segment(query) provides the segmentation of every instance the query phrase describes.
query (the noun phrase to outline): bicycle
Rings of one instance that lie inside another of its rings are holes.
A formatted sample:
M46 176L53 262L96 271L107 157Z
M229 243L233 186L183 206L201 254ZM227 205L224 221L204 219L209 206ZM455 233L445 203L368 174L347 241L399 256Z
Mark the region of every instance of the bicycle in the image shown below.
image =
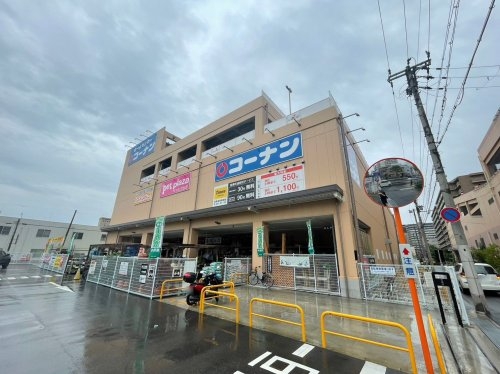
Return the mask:
M260 283L268 289L273 286L274 282L274 280L271 274L270 273L262 272L260 270L261 266L257 266L254 271L252 271L249 275L248 280L249 284L253 285L254 286Z

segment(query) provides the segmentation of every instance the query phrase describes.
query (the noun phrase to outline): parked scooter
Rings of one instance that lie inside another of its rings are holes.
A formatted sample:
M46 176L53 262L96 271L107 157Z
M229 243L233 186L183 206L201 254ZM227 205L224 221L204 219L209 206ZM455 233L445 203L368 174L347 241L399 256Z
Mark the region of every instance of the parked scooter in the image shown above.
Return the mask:
M215 285L222 284L222 282L215 273L205 274L201 271L197 272L199 273L189 272L185 273L183 277L184 282L189 283L189 287L186 298L187 305L195 305L200 301L201 293L204 287L211 285ZM218 297L216 297L216 301L218 301Z

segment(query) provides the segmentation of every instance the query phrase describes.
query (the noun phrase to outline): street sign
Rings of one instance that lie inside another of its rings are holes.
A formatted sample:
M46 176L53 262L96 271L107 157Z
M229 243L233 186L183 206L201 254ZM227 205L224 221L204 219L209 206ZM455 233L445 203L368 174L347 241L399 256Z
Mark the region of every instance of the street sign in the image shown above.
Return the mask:
M404 273L406 278L416 278L418 277L418 273L414 264L414 260L412 254L411 247L407 244L400 244L399 247Z
M457 209L449 207L442 209L440 213L441 217L446 221L451 223L458 222L460 219L460 213Z

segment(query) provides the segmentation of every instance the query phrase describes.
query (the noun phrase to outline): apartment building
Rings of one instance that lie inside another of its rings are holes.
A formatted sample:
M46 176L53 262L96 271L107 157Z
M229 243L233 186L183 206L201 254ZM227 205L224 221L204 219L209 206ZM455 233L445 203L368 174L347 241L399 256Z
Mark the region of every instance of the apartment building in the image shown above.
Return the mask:
M492 244L500 245L500 135L500 111L498 111L492 123L478 149L478 154L481 165L484 172L484 181L466 193L464 193L454 199L457 207L460 211L462 215L461 220L469 246L476 248L483 248Z

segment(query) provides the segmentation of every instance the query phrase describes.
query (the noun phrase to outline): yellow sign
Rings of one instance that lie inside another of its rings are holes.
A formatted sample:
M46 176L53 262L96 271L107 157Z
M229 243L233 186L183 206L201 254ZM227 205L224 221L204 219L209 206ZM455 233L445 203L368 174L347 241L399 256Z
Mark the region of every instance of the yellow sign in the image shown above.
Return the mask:
M46 247L45 252L47 252L61 248L64 242L64 237L53 237L55 238L50 238L48 239Z
M228 194L228 185L226 184L224 185L215 187L214 189L213 204L214 208L216 206L225 205L227 204Z

